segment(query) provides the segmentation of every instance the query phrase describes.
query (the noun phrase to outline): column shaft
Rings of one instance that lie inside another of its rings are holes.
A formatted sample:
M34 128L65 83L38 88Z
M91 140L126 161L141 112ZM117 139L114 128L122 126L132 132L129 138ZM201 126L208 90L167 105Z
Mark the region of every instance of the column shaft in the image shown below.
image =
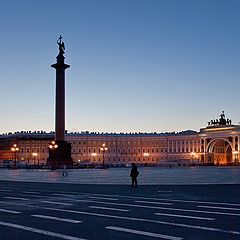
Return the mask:
M62 69L56 69L56 102L55 125L55 133L56 141L64 141L65 129L65 69L61 68Z

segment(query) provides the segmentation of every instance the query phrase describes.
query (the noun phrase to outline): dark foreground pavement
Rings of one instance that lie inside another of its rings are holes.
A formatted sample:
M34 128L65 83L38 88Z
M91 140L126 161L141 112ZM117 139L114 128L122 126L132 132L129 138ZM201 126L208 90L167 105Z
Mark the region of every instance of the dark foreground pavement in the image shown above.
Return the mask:
M235 240L240 239L240 185L181 185L147 185L134 188L121 185L90 185L24 182L16 182L0 181L0 239L19 239L24 240L41 239L65 239L74 240L87 239L91 240L95 239L102 240L135 239L144 240L148 239L191 240L211 240L215 239L222 240Z

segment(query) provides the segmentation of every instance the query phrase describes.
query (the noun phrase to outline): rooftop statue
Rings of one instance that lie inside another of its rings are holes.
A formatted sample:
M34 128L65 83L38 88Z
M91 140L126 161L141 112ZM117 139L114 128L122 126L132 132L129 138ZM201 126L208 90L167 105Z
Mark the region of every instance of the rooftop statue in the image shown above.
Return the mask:
M220 113L220 118L218 119L210 120L212 121L208 122L208 126L212 126L225 125L231 125L232 123L231 124L231 119L227 119L225 118L225 114L223 110L221 115Z
M225 115L223 110L221 116L220 114L220 119L225 119Z
M223 110L221 116L220 114L219 125L226 125L227 122L226 121L224 112Z
M65 52L64 53L65 49L65 45L63 41L62 43L62 38L63 38L60 34L60 36L57 41L57 43L59 47L59 55L63 55Z

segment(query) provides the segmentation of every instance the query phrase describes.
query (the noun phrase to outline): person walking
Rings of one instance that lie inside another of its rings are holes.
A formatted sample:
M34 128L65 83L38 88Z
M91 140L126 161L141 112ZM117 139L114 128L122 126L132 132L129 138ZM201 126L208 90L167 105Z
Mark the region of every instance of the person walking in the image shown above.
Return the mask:
M65 176L65 173L67 177L68 175L67 169L65 164L64 163L63 168L62 176Z
M134 187L135 186L136 188L137 184L137 178L139 174L138 169L137 171L137 167L135 163L130 164L132 165L132 167L131 171L130 176L132 179L132 185L130 186Z

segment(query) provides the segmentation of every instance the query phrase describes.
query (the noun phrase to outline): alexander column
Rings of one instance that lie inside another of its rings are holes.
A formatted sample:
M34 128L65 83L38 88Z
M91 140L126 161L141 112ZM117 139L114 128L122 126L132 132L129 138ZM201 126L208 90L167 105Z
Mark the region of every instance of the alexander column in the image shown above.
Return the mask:
M59 53L57 57L57 63L50 66L56 69L56 85L55 120L55 141L49 145L49 157L47 163L53 169L60 167L62 165L66 165L68 166L73 164L73 161L71 157L71 144L65 141L65 70L71 66L64 63L65 56L64 58L65 48L64 41L63 43L61 34L57 42L59 48Z

